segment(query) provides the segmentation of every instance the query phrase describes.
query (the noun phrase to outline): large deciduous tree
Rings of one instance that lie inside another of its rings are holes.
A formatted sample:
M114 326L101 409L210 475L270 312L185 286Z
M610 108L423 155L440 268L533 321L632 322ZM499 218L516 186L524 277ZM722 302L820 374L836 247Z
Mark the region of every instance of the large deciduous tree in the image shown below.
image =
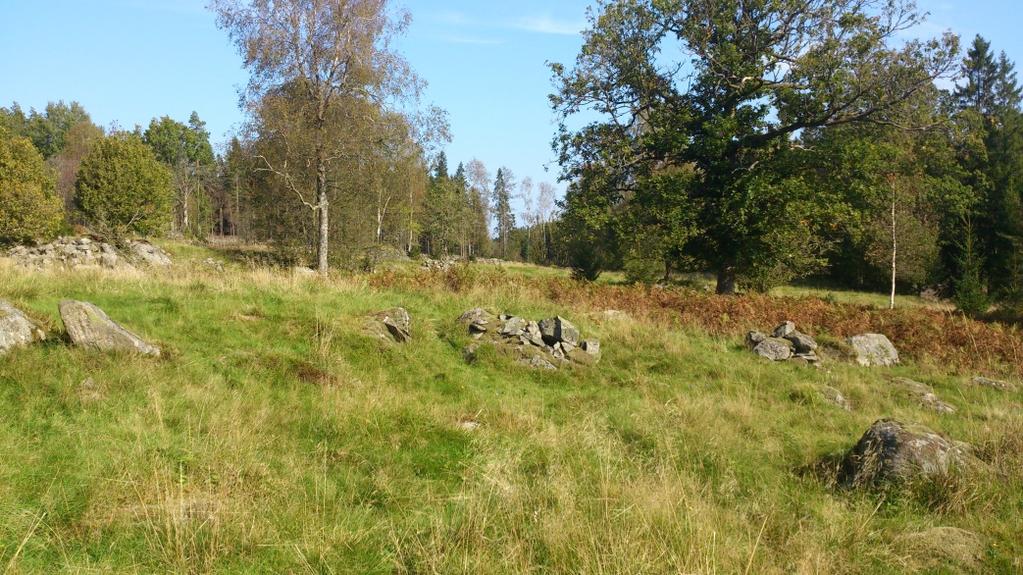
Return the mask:
M350 153L345 132L331 125L338 115L333 110L345 100L383 100L387 95L402 92L414 78L404 60L391 49L390 41L407 26L407 16L394 17L386 0L211 0L210 7L217 13L219 26L228 30L243 56L251 75L245 98L253 110L265 105L264 98L286 97L292 100L287 114L262 114L263 121L274 120L273 124L261 126L263 135L277 139L285 150L284 159L274 165L267 161L265 167L280 178L313 213L316 219L318 268L324 275L329 269L328 250L330 235L331 166ZM291 154L290 150L302 150L301 155Z
M551 103L564 120L555 143L569 188L566 219L592 225L586 236L601 237L629 211L621 209L641 193L665 215L654 222L677 258L691 257L717 272L719 293L733 293L738 282L754 286L808 272L822 265L824 245L814 239L814 226L829 206L807 185L794 159L798 137L806 130L861 123L899 124L899 105L952 69L958 42L952 35L929 41L901 41L902 34L922 20L911 0L607 0L599 4L574 67L552 64L557 87ZM588 247L582 252L589 265L604 258ZM576 130L571 124L594 115L598 118ZM692 227L692 233L675 233L672 226Z

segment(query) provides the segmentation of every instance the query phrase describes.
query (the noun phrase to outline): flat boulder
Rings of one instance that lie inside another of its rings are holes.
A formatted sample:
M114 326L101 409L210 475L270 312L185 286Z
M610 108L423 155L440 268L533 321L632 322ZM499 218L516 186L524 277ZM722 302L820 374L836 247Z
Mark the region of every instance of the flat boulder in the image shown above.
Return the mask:
M880 486L921 479L939 478L950 474L954 469L973 466L976 461L966 444L947 439L924 427L907 425L891 419L882 419L874 423L843 459L838 478L840 483L849 487Z
M943 414L952 414L956 412L956 408L940 399L929 385L906 378L899 377L892 380L893 385L904 395L908 396L916 401L924 408Z
M780 338L771 337L763 340L753 348L753 352L760 356L773 361L785 361L793 358L793 346L788 340Z
M888 337L882 334L863 334L848 338L848 343L852 350L857 363L865 367L886 367L896 365L900 363L899 353Z
M46 336L45 332L22 312L6 301L0 300L0 357L17 348L27 346L37 341L44 340Z
M985 387L1006 392L1012 392L1016 390L1016 386L1012 383L980 376L972 378L971 383L976 386Z
M66 300L58 304L61 317L72 343L77 346L102 351L124 351L158 358L162 351L110 319L105 312L91 303Z

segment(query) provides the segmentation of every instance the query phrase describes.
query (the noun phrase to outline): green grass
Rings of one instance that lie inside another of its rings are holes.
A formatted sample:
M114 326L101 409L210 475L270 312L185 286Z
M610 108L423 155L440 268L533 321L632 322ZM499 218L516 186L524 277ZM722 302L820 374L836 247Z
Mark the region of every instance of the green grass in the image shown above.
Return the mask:
M585 307L563 309L510 280L498 289L372 291L361 278L309 279L233 265L224 275L203 267L204 249L171 246L179 262L175 269L151 274L29 273L0 266L0 294L48 325L52 341L0 359L0 567L10 573L887 573L1012 573L1023 569L1023 477L1017 439L1023 431L1019 397L970 386L934 367L909 365L887 373L837 364L824 371L759 362L732 340L587 312ZM849 448L873 421L886 415L917 422L980 447L992 470L940 500L839 491L809 469ZM605 356L597 368L535 373L494 354L468 365L460 352L467 339L453 320L477 304L532 317L563 314L603 342ZM165 349L163 360L83 352L63 343L56 302L65 298L86 299ZM946 525L978 532L985 544L980 562L926 551L906 537ZM414 317L414 343L389 346L362 333L365 315L396 305L406 306ZM923 411L885 383L892 373L920 379L960 409L953 417ZM833 407L819 396L822 385L837 387L857 405L851 414ZM482 424L473 431L462 426L468 419Z

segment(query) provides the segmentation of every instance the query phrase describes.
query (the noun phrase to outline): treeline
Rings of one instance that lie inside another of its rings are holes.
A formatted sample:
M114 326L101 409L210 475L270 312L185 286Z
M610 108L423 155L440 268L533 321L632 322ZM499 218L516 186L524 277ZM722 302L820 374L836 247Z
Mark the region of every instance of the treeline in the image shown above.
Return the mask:
M449 138L445 112L418 101L423 84L400 55L391 49L391 39L405 29L407 18L390 10L387 1L320 3L295 2L258 3L224 0L211 3L211 9L244 56L252 78L242 100L248 121L217 154L204 123L195 112L186 122L162 116L132 130L98 128L80 104L51 103L42 111L0 107L0 163L22 166L0 173L0 243L40 242L76 227L116 239L130 235L227 236L270 245L281 263L312 265L324 272L333 266L350 267L389 250L413 255L520 258L551 261L554 186L516 180L507 167L493 173L475 158L451 171L442 148ZM525 226L517 228L514 207L521 202L527 208L518 216Z
M287 168L289 149L272 134L263 134L256 123L247 138L235 137L217 154L203 120L194 112L185 123L165 116L130 131L100 128L79 103L55 102L40 111L26 111L16 104L0 110L0 138L4 171L0 213L0 241L7 244L44 241L76 227L116 239L128 235L165 235L203 239L215 236L232 236L248 242L267 242L275 247L280 258L290 263L310 263L316 252L317 229L299 189L300 170ZM350 266L376 246L437 257L497 257L549 261L555 188L547 182L535 187L529 178L519 183L507 167L493 173L477 158L450 170L443 150L430 162L423 147L414 141L408 119L395 115L375 127L381 130L371 139L342 127L334 137L350 139L350 161L337 163L327 176L332 185L330 206L335 265ZM31 194L14 189L15 176L33 185ZM516 228L515 198L526 208L517 217L525 226Z
M1023 117L1014 64L979 35L962 56L956 36L906 42L904 33L923 20L911 2L797 2L749 12L739 0L687 3L609 2L593 15L585 46L574 66L552 65L558 88L551 101L564 121L555 144L569 186L561 222L570 245L568 257L578 276L593 279L604 270L619 269L638 281L660 281L677 272L712 270L717 276L719 293L763 289L809 276L854 288L917 290L928 287L956 298L963 310L983 311L991 301L1023 302ZM578 130L576 118L583 113L599 118Z

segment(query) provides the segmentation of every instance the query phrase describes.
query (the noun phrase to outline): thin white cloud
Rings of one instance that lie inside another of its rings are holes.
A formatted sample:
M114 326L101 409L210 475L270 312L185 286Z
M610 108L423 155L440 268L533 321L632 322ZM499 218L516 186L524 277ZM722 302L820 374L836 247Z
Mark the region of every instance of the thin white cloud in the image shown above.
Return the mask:
M452 44L475 45L485 46L490 45L499 45L504 44L504 40L495 38L487 38L472 36L466 36L454 34L437 36L443 42Z
M574 36L580 34L586 27L585 21L573 21L559 20L547 15L541 15L522 18L511 24L512 28L543 34L564 35Z

